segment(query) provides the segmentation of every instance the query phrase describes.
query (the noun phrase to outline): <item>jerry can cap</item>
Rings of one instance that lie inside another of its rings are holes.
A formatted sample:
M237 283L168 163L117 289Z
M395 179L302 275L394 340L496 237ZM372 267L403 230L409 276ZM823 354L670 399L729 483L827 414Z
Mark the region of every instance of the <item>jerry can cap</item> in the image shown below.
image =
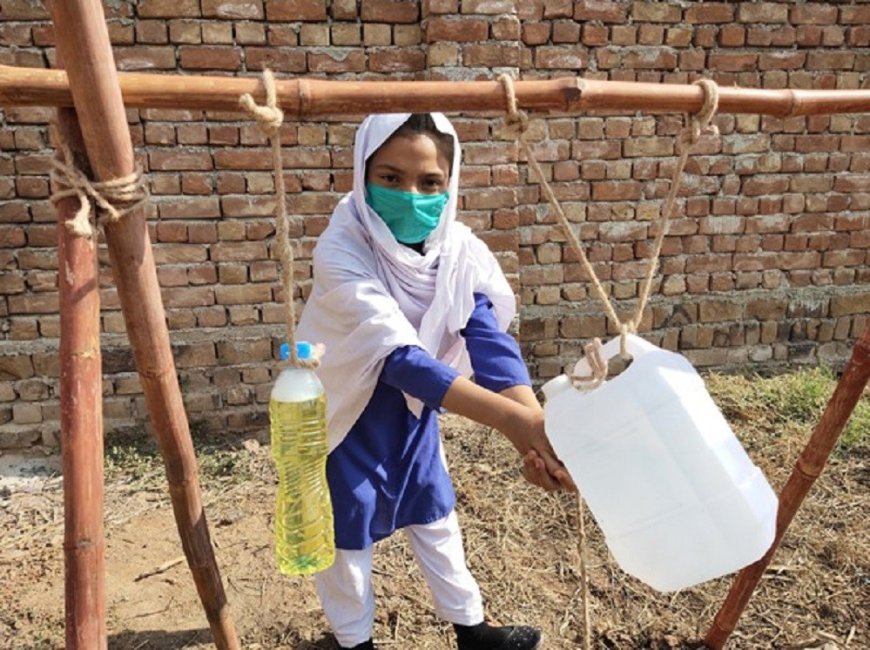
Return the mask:
M306 341L300 341L296 343L296 351L297 357L301 360L306 360L312 357L312 345ZM290 348L288 343L282 343L279 349L280 360L284 361L290 359Z

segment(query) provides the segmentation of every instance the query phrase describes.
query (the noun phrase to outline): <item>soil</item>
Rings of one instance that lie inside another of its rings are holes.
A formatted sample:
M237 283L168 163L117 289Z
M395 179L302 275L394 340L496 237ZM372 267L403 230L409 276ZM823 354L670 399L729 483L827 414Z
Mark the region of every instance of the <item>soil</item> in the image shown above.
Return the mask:
M546 649L582 648L583 626L579 573L577 503L571 494L548 495L527 485L519 475L517 455L498 433L449 415L443 423L446 450L456 489L468 560L486 598L488 618L495 623L529 623L543 629ZM870 461L870 448L859 446L834 457L799 512L728 644L728 648L870 648ZM237 629L246 648L334 648L310 578L285 578L275 570L271 524L275 480L266 448L252 439L216 457L201 456L203 493L213 542ZM106 582L109 647L120 649L211 648L208 628L181 550L168 498L156 460L152 465L123 466L109 472L106 490ZM0 494L0 648L58 648L63 646L63 507L61 479L55 475ZM586 513L587 555L592 646L596 648L696 648L730 586L731 576L673 594L659 594L621 572L607 552L593 519ZM434 614L426 588L401 534L379 543L375 555L375 582L378 607L374 641L383 649L443 649L454 648L452 630ZM745 426L740 438L779 492L808 436L807 430L764 435Z

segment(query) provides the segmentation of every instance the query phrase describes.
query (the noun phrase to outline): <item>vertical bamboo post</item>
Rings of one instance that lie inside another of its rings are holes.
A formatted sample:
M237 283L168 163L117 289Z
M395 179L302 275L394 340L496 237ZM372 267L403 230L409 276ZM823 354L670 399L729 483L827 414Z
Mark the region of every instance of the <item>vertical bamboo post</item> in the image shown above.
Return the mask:
M57 202L57 216L60 319L60 393L61 447L64 494L65 618L65 637L67 650L106 650L103 510L103 454L102 389L100 340L100 306L97 253L95 241L73 235L64 224L75 215L79 207L78 198L67 198ZM76 158L75 163L81 169L87 170L87 161L74 109L62 108L57 111L57 129Z
M800 456L780 495L775 539L771 547L762 558L739 573L704 639L706 645L714 650L721 650L736 626L737 622L801 503L822 471L840 435L863 392L870 378L870 325L856 344L849 361L807 445Z
M211 544L199 487L196 460L170 346L170 342L144 211L140 209L107 226L105 230L116 285L145 398L165 465L171 499L181 542L217 647L234 650L240 648ZM98 180L109 180L129 175L134 171L134 158L126 116L100 0L54 0L50 5L60 58L65 62L74 103L92 168Z

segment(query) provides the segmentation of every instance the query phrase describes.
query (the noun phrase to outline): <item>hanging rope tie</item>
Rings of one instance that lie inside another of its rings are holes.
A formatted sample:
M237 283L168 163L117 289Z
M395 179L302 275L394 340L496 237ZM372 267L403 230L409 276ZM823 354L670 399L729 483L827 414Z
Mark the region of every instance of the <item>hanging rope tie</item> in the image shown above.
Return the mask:
M718 85L712 80L702 79L694 82L704 90L704 103L700 112L689 116L688 122L677 137L676 148L679 157L670 182L670 187L662 208L661 217L661 225L654 241L653 252L647 272L641 287L637 310L631 322L632 326L639 324L648 300L654 276L657 270L664 239L669 229L670 221L674 213L676 198L680 187L688 157L692 149L704 134L719 135L718 126L711 123L717 111L719 99Z
M629 356L626 346L627 334L636 332L641 321L649 296L653 278L657 269L663 243L674 210L675 200L679 190L688 156L694 146L706 132L718 134L718 129L711 122L718 108L718 85L711 80L700 80L696 82L704 91L704 101L701 111L689 117L688 122L677 137L677 150L680 154L661 213L661 226L653 243L653 254L640 290L637 308L633 316L624 321L619 318L580 241L547 179L527 138L529 123L528 115L518 109L513 80L508 74L502 74L498 78L504 89L507 103L504 124L524 150L529 166L534 172L546 197L572 248L593 286L594 293L609 317L620 331L620 355L627 360ZM572 377L575 386L589 389L600 385L607 377L607 365L601 361L600 342L594 341L584 349L592 372L589 376Z
M145 203L149 196L142 170L139 166L130 175L107 181L91 181L75 164L73 155L69 146L56 126L51 126L60 157L52 159L52 167L50 177L54 190L49 199L54 203L67 198L76 197L79 201L79 208L73 218L65 222L65 226L76 236L93 239L96 226L116 222ZM92 201L96 207L96 216L92 207Z
M585 251L544 174L527 137L529 122L528 116L518 109L513 80L508 74L501 74L498 79L505 91L507 106L504 124L524 150L529 165L537 177L541 187L582 267L592 283L595 294L609 317L620 330L620 355L628 360L627 335L635 331L641 321L660 256L664 237L667 231L688 156L692 148L705 133L719 133L711 121L718 107L718 86L710 80L696 81L704 90L704 105L699 113L690 117L677 139L677 150L680 156L672 177L668 194L662 209L661 226L655 239L653 253L647 273L641 286L637 308L632 318L621 321L586 255ZM585 517L582 497L578 491L577 499L578 521L578 549L580 564L581 598L584 623L584 650L591 648L591 629L589 608L586 551ZM580 390L591 390L601 385L606 379L608 372L607 361L603 358L600 340L596 338L584 347L585 359L590 369L589 375L571 375L572 384Z
M295 261L289 233L289 224L287 214L280 131L284 117L283 111L277 105L277 96L274 78L270 70L265 69L262 79L266 95L266 105L257 105L250 93L240 97L240 105L256 121L259 128L270 140L275 194L276 241L281 269L281 278L285 299L285 316L289 354L288 364L293 367L318 368L323 350L322 346L313 346L313 356L307 359L300 359L297 354L295 329L296 325L296 317L294 299L295 294L293 272Z

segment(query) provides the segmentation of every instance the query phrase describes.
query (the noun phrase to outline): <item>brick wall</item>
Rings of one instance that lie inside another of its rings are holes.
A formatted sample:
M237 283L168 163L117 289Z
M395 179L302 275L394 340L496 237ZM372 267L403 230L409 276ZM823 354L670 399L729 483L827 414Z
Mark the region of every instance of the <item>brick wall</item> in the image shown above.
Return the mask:
M125 70L223 75L256 74L266 65L280 75L354 79L491 79L502 70L527 78L581 75L597 79L686 82L708 75L723 84L773 88L868 88L870 6L862 2L648 2L545 0L234 0L106 0L117 65ZM784 119L723 115L716 119L722 135L695 155L662 260L663 281L656 284L645 324L651 340L682 351L700 367L767 367L789 363L840 363L867 322L870 309L870 114ZM153 193L149 225L188 414L196 430L231 431L264 426L276 342L282 333L281 296L271 247L271 187L266 143L255 127L235 114L149 109L129 112L130 128ZM48 201L47 109L3 110L0 132L0 449L57 440L58 314L54 213ZM464 145L462 216L493 247L521 294L520 340L536 379L547 379L576 359L583 341L607 334L605 320L514 144L491 114L454 117ZM680 119L610 112L579 116L550 115L532 122L537 152L622 314L632 309L649 250L650 228L667 188ZM296 269L302 292L308 289L310 252L337 199L350 188L353 119L325 119L284 126L286 177L300 260ZM107 261L103 250L102 313L107 431L140 427L147 419ZM40 0L0 0L0 63L36 67L51 65L54 57L52 29Z

